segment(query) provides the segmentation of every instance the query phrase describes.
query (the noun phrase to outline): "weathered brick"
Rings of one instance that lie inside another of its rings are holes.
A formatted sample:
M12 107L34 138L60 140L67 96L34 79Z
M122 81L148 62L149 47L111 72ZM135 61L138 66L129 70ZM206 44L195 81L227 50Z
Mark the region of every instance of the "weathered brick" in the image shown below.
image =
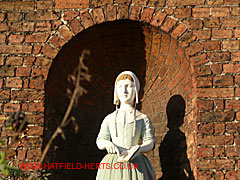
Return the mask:
M30 54L32 50L32 46L24 45L0 45L0 55L1 53L4 54L20 54L24 53L26 54Z
M222 64L213 64L211 67L213 74L221 74L223 70Z
M223 67L224 72L227 73L236 73L240 72L240 64L224 64Z
M219 41L206 41L202 42L202 44L205 50L209 51L216 50L220 50L221 48L221 42Z
M51 29L51 23L47 22L37 22L35 26L35 31L37 32L41 32L50 31Z
M187 49L186 51L189 56L192 56L199 52L203 50L203 48L200 44L199 42L197 43L196 43L192 45L188 48Z
M184 20L183 23L187 26L188 26L189 29L202 29L203 25L203 21L200 19L191 19L187 20Z
M0 23L2 20L3 22L6 16L5 13L0 13Z
M14 72L15 68L11 67L0 66L0 76L14 76L15 73Z
M209 17L210 15L210 8L193 8L192 11L192 16L197 18L202 17Z
M222 5L223 4L223 0L207 0L207 4L210 5Z
M213 106L213 100L197 100L197 106L199 110L212 110Z
M150 0L148 4L150 6L155 7L158 8L156 7L161 7L165 6L165 0ZM143 0L146 1L148 0Z
M65 11L63 15L64 20L67 20L65 21L70 20L74 18L79 16L79 12L77 11Z
M2 101L9 100L10 96L10 90L0 90L0 101Z
M65 25L61 27L58 32L64 37L64 39L68 41L69 40L74 36L74 33Z
M166 14L161 12L162 11L157 11L153 18L151 22L151 25L158 27L161 25L162 25L163 22L166 16Z
M208 61L206 53L202 53L204 54L201 54L194 56L190 58L190 61L193 62L193 65L196 66L209 62Z
M29 32L34 31L34 22L15 22L13 23L9 23L8 25L11 32Z
M76 18L72 20L70 24L71 27L74 33L77 34L83 30L84 29L78 19L77 20Z
M216 123L214 126L214 133L217 134L223 134L225 131L225 123Z
M142 15L140 20L145 22L150 23L150 22L152 18L153 12L154 14L154 9L150 8L144 8L143 11Z
M20 110L20 104L6 103L4 106L4 112L17 112L15 111Z
M26 77L30 76L31 71L31 67L17 67L16 71L16 75L17 77L21 77L25 76Z
M174 37L176 39L178 39L187 29L183 24L179 24L173 31L171 34L173 38Z
M34 10L34 2L30 1L9 1L7 2L1 2L0 5L0 9L4 11L21 11Z
M239 1L237 0L224 0L225 5L226 4L229 4L234 5L235 4L239 4Z
M40 160L42 153L41 149L29 149L27 152L27 160L36 161Z
M18 151L18 160L25 160L26 159L26 155L27 149L18 149L17 153Z
M238 85L240 85L240 75L236 75L235 78L235 83Z
M129 15L129 6L126 4L119 4L118 11L118 13L117 18L120 19L128 19Z
M238 100L226 100L225 108L228 109L240 109L240 101Z
M0 34L0 43L5 43L6 39L6 35L4 34Z
M240 19L238 18L226 18L222 19L222 26L223 28L228 27L240 27Z
M0 88L4 87L3 86L3 79L0 79Z
M240 14L240 7L232 7L231 14L234 16L239 16Z
M226 173L225 178L231 180L238 180L240 176L240 171L226 171Z
M28 127L27 135L32 136L39 136L43 135L43 127L39 126L32 126Z
M23 58L21 57L15 56L17 57L13 56L9 56L11 57L7 57L6 64L7 65L18 66L23 64Z
M50 38L49 42L51 42L51 44L60 49L66 42L66 41L62 39L62 38L57 35L54 35Z
M140 15L142 8L141 6L131 6L131 10L129 19L134 20L139 20L140 16Z
M24 63L22 64L26 65L30 65L29 66L33 65L34 61L35 61L35 57L31 56L25 56L24 59Z
M178 0L168 0L167 3L168 6L181 6L196 5L204 5L204 0L184 0L186 1Z
M217 157L225 157L226 156L225 149L224 147L215 147L214 150L214 156Z
M33 68L32 71L31 77L41 77L43 79L47 79L48 73L48 69L40 68Z
M227 123L226 126L226 132L231 134L234 133L239 133L240 131L240 123L238 122L239 123L233 122L229 123Z
M201 134L212 134L214 131L214 125L211 123L207 123L209 124L200 124L198 127L198 132Z
M58 20L59 21L55 21L52 23L52 27L55 31L56 30L64 23L62 21Z
M223 49L230 50L239 50L240 48L240 40L224 40L222 44L223 44Z
M113 0L100 0L102 1L96 0L92 0L91 2L91 6L96 7L103 6L109 4L113 4Z
M85 8L89 7L89 0L71 0L67 1L63 0L56 0L55 3L55 8L58 9L68 9L81 8Z
M233 86L233 76L227 75L223 75L225 76L219 76L213 77L213 85L218 86Z
M132 3L138 5L145 5L146 7L148 0L133 0Z
M224 17L229 16L230 12L230 11L229 7L223 7L217 8L219 7L213 7L215 8L211 8L211 13L212 17Z
M25 41L27 43L42 43L46 42L47 38L48 40L49 34L47 33L37 33L35 34L27 35Z
M203 66L196 67L194 71L196 77L201 76L210 75L211 74L211 70L210 66L206 65L201 65Z
M218 62L229 61L231 60L231 56L229 52L209 52L208 55L209 59L213 62Z
M92 15L93 13L94 22L97 24L103 23L105 20L103 10L102 8L96 8L98 9L93 9Z
M107 10L106 17L107 21L112 21L116 20L117 16L117 7L115 6L107 6Z
M212 86L212 82L213 78L211 77L199 77L196 79L197 87L201 87Z
M234 88L200 88L196 91L198 91L198 97L211 97L215 98L220 97L224 98L225 97L233 97L234 95Z
M198 136L198 145L232 145L234 141L234 136L230 135L206 135L204 136ZM214 168L216 168L215 166Z
M234 112L230 111L226 112L222 112L218 111L220 112L201 112L200 115L200 122L224 122L233 121L234 117Z
M21 142L21 146L26 147L24 148L33 147L41 147L42 145L43 139L40 137L27 137L29 138L23 137L25 138L22 138Z
M232 37L232 30L228 29L224 30L218 29L215 30L214 28L212 31L212 37L217 39L230 38Z
M58 54L58 50L48 45L45 45L42 49L42 51L41 52L45 55L51 58L53 58Z
M207 28L216 28L220 27L220 20L217 18L211 18L207 19L204 19L204 27Z
M0 65L2 66L4 63L4 56L0 56Z
M191 17L191 8L176 8L175 11L175 17L178 18L184 18Z
M235 29L234 33L234 37L239 38L240 38L240 29Z
M232 52L232 61L240 61L240 52Z
M23 84L21 79L17 78L7 78L6 81L6 87L9 88L22 88L22 84Z
M20 34L12 34L8 37L9 43L22 43L24 38L24 35Z
M8 13L8 20L11 21L20 21L22 18L22 14L17 12L12 12L14 13Z
M206 39L210 39L211 34L211 30L194 30L193 33L197 38L201 40Z
M53 11L46 11L41 10L37 11L31 11L26 14L26 20L31 21L39 21L52 20L56 20L60 18L60 14Z
M45 92L41 90L40 91L36 90L15 90L11 91L11 96L12 100L25 101L40 100L44 100L44 96Z
M34 89L44 89L45 80L37 79L31 79L30 81L29 88Z
M41 9L42 11L42 9L47 10L52 9L53 3L52 1L39 1L35 2L37 3L37 9Z
M8 31L9 28L8 27L6 23L0 23L0 32L3 31Z
M198 158L201 157L213 157L213 148L199 148L197 152L197 156Z

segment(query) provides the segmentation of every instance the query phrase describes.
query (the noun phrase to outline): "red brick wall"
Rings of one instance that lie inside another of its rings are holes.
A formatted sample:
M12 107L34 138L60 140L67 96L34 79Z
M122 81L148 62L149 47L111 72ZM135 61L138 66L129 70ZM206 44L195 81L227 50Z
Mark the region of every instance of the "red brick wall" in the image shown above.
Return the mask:
M42 145L42 137L44 126L44 113L46 109L45 98L45 88L49 70L63 46L79 33L84 33L85 29L104 22L126 19L145 23L150 30L144 29L143 33L145 38L145 49L146 65L143 74L145 79L144 100L141 108L152 118L156 132L158 128L166 126L165 107L171 95L181 94L186 102L186 116L182 130L187 137L188 157L196 179L227 179L239 177L239 125L240 115L239 111L240 81L239 55L240 41L240 17L239 0L187 0L183 1L177 0L114 0L92 0L70 1L56 0L54 1L6 1L0 3L0 108L1 116L5 116L19 108L26 112L27 116L30 121L29 130L24 138L10 147L11 133L7 128L2 127L1 136L6 143L2 149L10 151L9 160L38 160L39 156L33 156L34 152L38 155ZM159 146L166 129L156 133L157 146ZM159 166L156 159L155 170ZM150 156L158 153L156 149ZM196 82L197 89L193 89ZM2 126L5 121L1 121Z

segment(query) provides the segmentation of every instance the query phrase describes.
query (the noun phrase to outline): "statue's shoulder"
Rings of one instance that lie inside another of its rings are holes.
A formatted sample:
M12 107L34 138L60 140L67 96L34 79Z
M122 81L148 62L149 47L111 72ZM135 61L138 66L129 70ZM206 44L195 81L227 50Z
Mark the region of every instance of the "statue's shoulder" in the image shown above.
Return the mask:
M106 116L105 119L106 120L108 120L115 119L116 111L117 110L114 111Z
M147 115L140 112L141 111L136 110L136 120L145 119L149 117Z

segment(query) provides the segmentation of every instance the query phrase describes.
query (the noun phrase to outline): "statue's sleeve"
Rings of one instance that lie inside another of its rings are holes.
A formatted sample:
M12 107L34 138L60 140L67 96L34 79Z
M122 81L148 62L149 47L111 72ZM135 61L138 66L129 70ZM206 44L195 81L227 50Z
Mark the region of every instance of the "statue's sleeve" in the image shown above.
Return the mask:
M151 120L147 117L144 118L144 123L142 129L142 139L141 152L147 152L153 149L155 140L154 141L154 136Z
M105 118L102 123L101 126L99 133L96 140L96 143L99 149L105 149L105 147L106 141L110 141L111 139L109 127L109 120L106 118Z

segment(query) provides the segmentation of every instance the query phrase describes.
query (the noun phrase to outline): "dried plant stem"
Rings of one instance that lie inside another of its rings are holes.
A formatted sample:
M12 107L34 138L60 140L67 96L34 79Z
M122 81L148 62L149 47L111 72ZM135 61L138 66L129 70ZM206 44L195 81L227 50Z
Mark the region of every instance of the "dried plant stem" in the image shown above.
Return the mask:
M86 80L89 80L89 75L82 72L82 68L86 70L88 70L86 66L84 65L83 61L86 55L89 55L89 51L88 50L84 50L82 53L80 58L79 59L79 63L76 76L78 76L77 77L75 81L75 86L74 91L71 97L70 102L67 109L62 121L61 122L61 123L57 128L51 137L46 146L40 159L39 164L41 164L44 160L52 144L56 137L60 134L62 135L63 139L65 139L64 133L62 129L62 128L67 126L70 121L66 121L69 119L69 116L74 105L76 101L79 97L79 93L81 96L83 93L84 92L79 92L82 90L80 84L82 74L85 74L86 78ZM37 168L31 175L28 179L28 180L32 180L36 174L37 170Z

